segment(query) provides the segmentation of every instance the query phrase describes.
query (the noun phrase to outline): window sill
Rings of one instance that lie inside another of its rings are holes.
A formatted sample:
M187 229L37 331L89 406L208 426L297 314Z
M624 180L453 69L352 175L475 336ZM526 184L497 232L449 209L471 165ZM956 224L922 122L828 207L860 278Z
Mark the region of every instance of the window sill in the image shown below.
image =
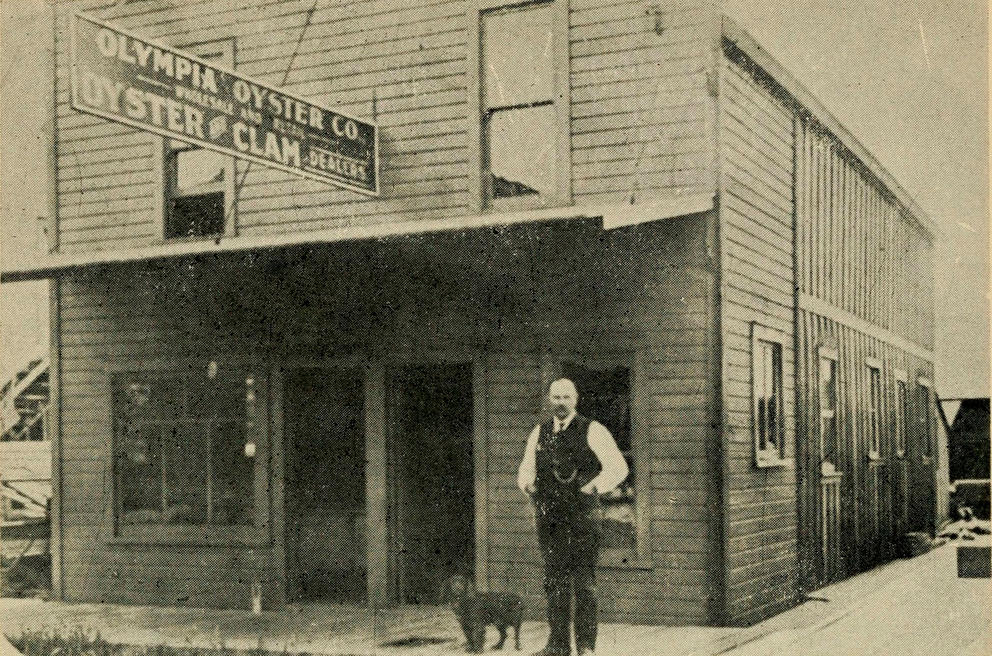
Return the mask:
M109 537L107 543L113 545L214 546L269 547L269 541L260 529L254 526L208 527L196 526L128 525L118 529L117 534Z
M152 245L165 245L191 243L211 241L218 242L220 240L235 236L233 234L223 233L216 233L218 234L184 236L163 238L156 240Z
M759 468L783 468L790 469L794 468L794 460L791 458L779 458L771 456L763 456L759 455L756 459L755 466Z
M484 212L495 213L504 213L531 210L562 208L570 205L559 198L534 194L511 197L490 198L485 202Z

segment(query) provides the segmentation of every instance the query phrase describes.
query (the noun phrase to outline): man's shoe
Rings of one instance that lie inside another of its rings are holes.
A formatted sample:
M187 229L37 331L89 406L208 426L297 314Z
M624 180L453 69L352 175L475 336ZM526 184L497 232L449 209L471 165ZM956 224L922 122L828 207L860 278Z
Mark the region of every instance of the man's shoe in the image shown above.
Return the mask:
M577 656L595 656L595 650L590 647L578 647L577 652Z

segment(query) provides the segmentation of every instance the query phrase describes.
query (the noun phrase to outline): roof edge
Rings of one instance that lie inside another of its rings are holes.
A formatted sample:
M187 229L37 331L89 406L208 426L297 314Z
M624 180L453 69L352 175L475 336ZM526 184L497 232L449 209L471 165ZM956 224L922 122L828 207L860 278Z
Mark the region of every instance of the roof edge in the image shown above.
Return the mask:
M934 239L944 237L943 231L894 177L848 129L831 113L829 109L748 33L729 17L722 15L722 35L769 75L797 104L803 108L837 138L840 143L859 159L886 188L909 216Z
M372 239L384 239L447 231L477 229L561 220L602 219L605 230L705 212L714 208L714 192L688 194L674 193L657 195L634 204L578 205L532 210L459 216L436 219L425 219L358 226L347 226L314 231L289 232L271 235L218 237L189 242L176 242L125 249L106 249L65 253L52 253L25 264L0 270L0 283L5 283L56 277L64 272L86 267L205 255Z

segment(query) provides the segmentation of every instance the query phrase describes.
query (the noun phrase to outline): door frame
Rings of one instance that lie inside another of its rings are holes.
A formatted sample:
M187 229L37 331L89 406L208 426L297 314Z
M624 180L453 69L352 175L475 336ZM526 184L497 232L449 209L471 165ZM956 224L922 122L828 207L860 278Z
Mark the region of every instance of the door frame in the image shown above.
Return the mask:
M288 441L291 437L285 415L285 388L288 376L301 369L348 370L360 370L364 371L365 433L366 450L369 445L369 433L370 407L370 381L376 372L367 357L354 355L345 357L323 358L287 357L273 363L271 373L272 433L271 463L272 471L271 502L272 508L272 561L279 583L275 587L275 603L279 606L285 606L289 601L289 551L286 544L287 515L288 511L285 489ZM366 514L370 507L369 493L372 486L368 479L369 472L366 468ZM367 591L371 592L369 581L369 558L366 562L366 579ZM369 552L373 551L367 534L367 541Z
M286 449L285 386L287 373L301 368L360 369L364 370L366 482L366 567L367 605L371 607L388 607L400 603L395 564L396 512L390 488L394 481L392 456L394 452L388 414L388 372L399 367L417 365L466 364L472 367L473 429L473 471L475 482L475 579L480 590L488 589L488 567L487 496L489 487L486 415L486 357L481 351L449 350L438 351L418 350L381 356L365 353L336 357L290 357L273 364L271 374L272 434L272 481L270 502L272 509L272 563L281 585L274 586L274 602L279 607L287 604L288 568L286 541L286 514L285 483Z
M397 440L396 417L391 415L390 396L394 391L390 374L404 367L423 366L466 365L471 368L472 384L472 448L474 487L474 565L476 586L481 591L488 590L488 563L489 547L487 537L488 452L486 448L486 396L485 392L486 374L485 357L482 353L452 350L394 354L380 362L383 433L381 437L386 466L383 487L386 491L385 562L378 563L385 574L376 589L386 593L382 599L384 605L402 604L402 586L398 549L399 529L398 523L397 468L397 455L400 445Z

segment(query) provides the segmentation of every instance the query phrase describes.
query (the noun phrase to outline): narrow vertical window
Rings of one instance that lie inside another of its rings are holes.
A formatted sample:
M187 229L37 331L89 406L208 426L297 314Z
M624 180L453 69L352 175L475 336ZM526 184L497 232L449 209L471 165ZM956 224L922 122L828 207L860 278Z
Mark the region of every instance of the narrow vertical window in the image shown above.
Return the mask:
M786 458L783 383L783 349L782 338L769 329L754 325L752 335L752 417L756 463L760 466L766 466L778 464Z
M820 447L821 457L821 467L827 474L836 471L839 464L837 418L837 365L838 357L836 352L825 349L820 349L818 362L819 370Z
M898 457L904 457L906 452L906 432L908 412L908 403L907 384L904 373L902 377L897 377L896 382L895 423L895 455Z
M929 385L921 379L919 388L920 392L920 422L921 438L920 449L923 457L929 459L933 457L934 453L934 435L935 429L933 392Z
M163 236L166 240L220 237L234 233L233 194L234 158L194 144L174 139L164 139L162 152ZM233 42L226 40L185 48L191 53L206 61L233 67Z
M869 375L869 388L868 429L869 458L877 459L881 457L881 422L882 411L881 407L882 403L881 372L879 364L873 360L867 364Z
M554 7L551 1L528 5L490 10L481 14L481 52L480 63L482 126L483 201L490 206L530 207L543 205L555 198L560 168L554 67L555 58Z

